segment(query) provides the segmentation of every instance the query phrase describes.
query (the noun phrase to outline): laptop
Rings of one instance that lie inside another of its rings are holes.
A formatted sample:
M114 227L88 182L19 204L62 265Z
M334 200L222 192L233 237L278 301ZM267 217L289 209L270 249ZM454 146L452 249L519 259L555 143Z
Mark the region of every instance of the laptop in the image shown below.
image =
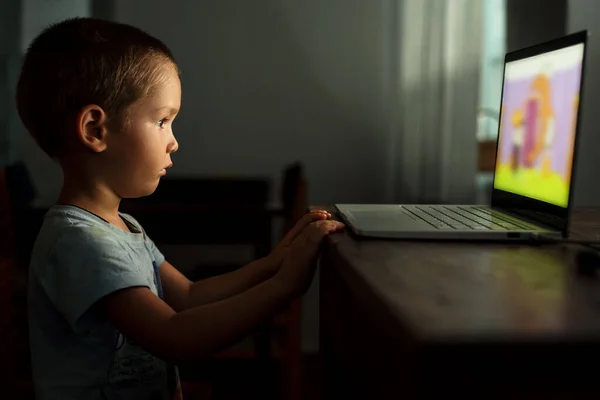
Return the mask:
M581 95L586 51L587 31L581 31L561 38L506 54L505 59L496 155L490 205L437 205L367 204L335 204L337 213L350 229L358 236L381 238L461 240L529 240L540 237L557 238L566 237L568 232L573 191L573 181L580 111L579 99Z

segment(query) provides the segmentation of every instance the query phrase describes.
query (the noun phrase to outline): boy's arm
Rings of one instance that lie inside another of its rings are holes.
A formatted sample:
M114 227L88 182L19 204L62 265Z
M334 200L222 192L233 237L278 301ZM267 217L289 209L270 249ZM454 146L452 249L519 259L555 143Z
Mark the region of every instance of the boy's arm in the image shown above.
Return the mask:
M148 288L141 286L133 286L112 292L104 297L101 304L112 324L129 339L159 357L177 362L195 359L213 354L242 338L255 327L267 318L280 310L288 301L305 293L309 286L315 271L318 254L324 235L344 229L344 224L333 221L319 221L311 225L299 235L291 246L281 266L274 276L235 296L213 303L177 312Z
M221 275L201 280L197 282L191 282L166 260L159 267L166 302L176 311L180 311L195 307L212 303L237 295L267 280L275 274L279 266L280 261L274 257L266 257L255 261L237 270Z
M222 301L177 312L147 288L143 287L136 287L120 290L105 297L103 303L111 323L125 335L150 352L162 358L179 362L203 357L215 353L240 339L255 326L276 312L289 300L290 294L277 279L271 278L242 293Z
M268 256L255 261L235 271L193 283L185 277L166 260L161 264L159 269L166 301L173 308L178 311L201 305L212 303L241 293L273 276L277 271L294 239L312 222L329 219L331 215L325 210L313 210L302 217L294 227L286 235L276 248Z

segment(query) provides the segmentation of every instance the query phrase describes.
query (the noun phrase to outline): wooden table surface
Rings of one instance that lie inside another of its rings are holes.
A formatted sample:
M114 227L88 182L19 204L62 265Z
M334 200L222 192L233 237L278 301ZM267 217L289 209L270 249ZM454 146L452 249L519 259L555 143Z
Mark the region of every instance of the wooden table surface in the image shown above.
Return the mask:
M346 369L350 375L328 384L331 391L339 391L340 381L357 383L350 378L360 376L368 390L364 395L373 396L376 387L380 396L397 395L397 385L413 390L412 394L427 392L439 382L464 389L456 375L459 370L469 388L475 378L486 389L477 396L490 397L489 387L512 386L511 395L515 395L515 384L532 399L532 390L540 394L539 380L554 380L558 386L551 390L548 384L542 398L549 398L547 393L568 387L557 383L569 372L578 371L579 361L587 357L588 361L595 361L600 343L600 279L578 274L573 258L581 246L565 245L532 246L514 243L489 243L358 239L349 233L330 236L321 261L321 331L324 356L345 360L334 368ZM597 240L600 229L600 209L587 208L574 211L572 237ZM493 371L496 380L506 378L503 384L491 381L483 385ZM573 398L574 386L568 386L569 398ZM361 393L358 388L349 394Z

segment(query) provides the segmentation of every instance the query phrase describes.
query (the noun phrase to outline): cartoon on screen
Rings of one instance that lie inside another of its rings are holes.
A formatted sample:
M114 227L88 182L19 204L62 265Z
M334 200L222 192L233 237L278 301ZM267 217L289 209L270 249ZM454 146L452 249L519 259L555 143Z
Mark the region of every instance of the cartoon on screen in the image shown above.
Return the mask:
M566 63L563 58L559 63L547 58L542 65L530 63L507 72L504 84L501 130L494 186L499 189L522 195L564 207L568 202L568 197L571 174L574 134L577 115L581 69L581 61Z

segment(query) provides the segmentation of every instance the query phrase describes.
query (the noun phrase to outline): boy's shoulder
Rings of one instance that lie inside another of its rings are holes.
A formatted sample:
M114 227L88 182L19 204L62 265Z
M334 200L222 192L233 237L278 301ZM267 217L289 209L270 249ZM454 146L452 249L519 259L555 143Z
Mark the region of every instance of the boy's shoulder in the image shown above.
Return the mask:
M34 247L34 253L47 256L57 252L66 252L74 256L93 256L98 253L119 251L117 249L130 249L132 245L142 246L144 242L144 235L125 232L105 221L101 218L87 211L74 206L59 205L51 207L45 217ZM141 233L143 231L138 221L126 213L121 215Z
M44 219L44 225L56 229L60 229L72 233L76 233L81 231L88 232L92 229L100 231L110 236L114 236L114 234L119 232L119 229L115 227L99 216L79 207L70 205L53 205L47 212ZM120 212L119 215L123 218L138 231L143 232L141 224L130 214Z
M70 324L75 327L79 320L93 304L108 294L121 289L136 286L145 286L156 292L153 264L159 265L162 260L160 252L153 252L143 234L124 231L88 211L72 206L53 206L47 213L32 252L30 267L30 288L32 296L42 300L46 295L55 308L64 314ZM128 224L134 224L132 219Z
M46 214L41 228L39 234L38 239L45 238L53 240L57 242L67 239L73 240L78 239L84 242L90 239L115 241L115 233L106 222L99 217L87 211L74 206L58 205L52 206Z

